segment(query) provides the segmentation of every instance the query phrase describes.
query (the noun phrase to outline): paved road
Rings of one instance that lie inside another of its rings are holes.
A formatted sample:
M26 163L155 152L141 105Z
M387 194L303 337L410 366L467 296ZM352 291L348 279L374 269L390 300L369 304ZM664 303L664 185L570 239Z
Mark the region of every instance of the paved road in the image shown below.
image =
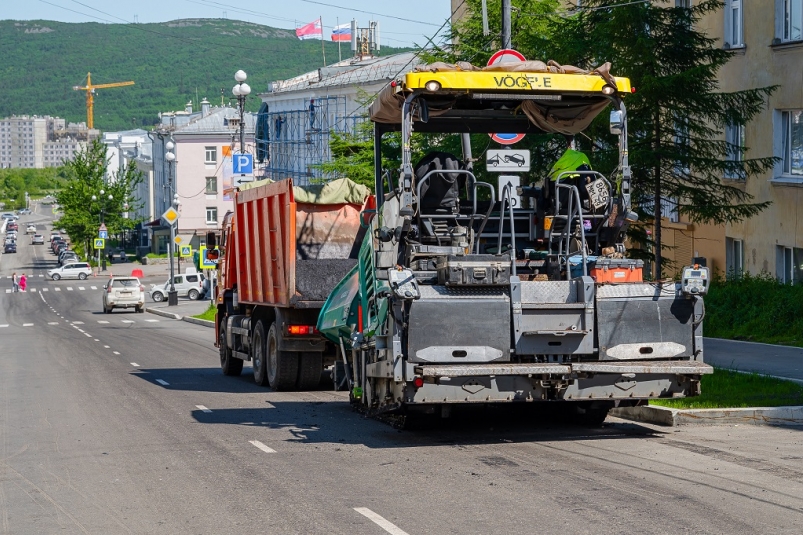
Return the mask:
M741 371L751 371L803 381L803 348L779 346L775 345L717 339L707 339L704 341L705 347L705 360L710 364L721 367L734 368Z
M602 429L587 429L546 422L527 412L473 411L425 430L402 432L351 411L343 395L325 390L302 393L278 393L255 386L247 373L236 379L221 376L208 328L127 311L101 315L99 290L64 290L76 282L42 280L41 291L0 296L0 372L0 532L17 534L66 533L269 533L383 534L558 533L800 533L803 528L803 461L800 431L746 426L724 426L670 430L611 419ZM17 265L34 265L30 246L22 243ZM0 275L6 275L11 263L2 258Z

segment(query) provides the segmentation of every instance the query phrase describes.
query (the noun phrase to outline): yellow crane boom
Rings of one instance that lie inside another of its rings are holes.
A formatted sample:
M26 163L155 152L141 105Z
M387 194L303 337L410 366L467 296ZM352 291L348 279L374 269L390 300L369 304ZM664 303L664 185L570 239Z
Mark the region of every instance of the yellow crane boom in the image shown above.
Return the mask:
M73 89L86 91L87 121L87 127L90 129L94 128L94 95L95 89L101 89L126 86L134 85L135 82L131 81L102 84L97 84L93 85L91 81L91 72L87 72L86 86L74 86Z

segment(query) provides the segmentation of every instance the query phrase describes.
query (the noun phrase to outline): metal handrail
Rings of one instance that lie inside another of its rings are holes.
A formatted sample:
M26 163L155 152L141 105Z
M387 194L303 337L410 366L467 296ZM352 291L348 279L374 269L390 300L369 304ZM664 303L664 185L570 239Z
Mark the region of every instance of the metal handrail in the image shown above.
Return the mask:
M501 204L500 208L498 237L497 244L497 254L501 255L502 236L503 232L505 211L505 203L507 203L510 220L511 246L513 253L511 259L511 272L513 276L517 276L516 265L516 256L515 233L512 197L512 183L507 183L502 190L500 197Z

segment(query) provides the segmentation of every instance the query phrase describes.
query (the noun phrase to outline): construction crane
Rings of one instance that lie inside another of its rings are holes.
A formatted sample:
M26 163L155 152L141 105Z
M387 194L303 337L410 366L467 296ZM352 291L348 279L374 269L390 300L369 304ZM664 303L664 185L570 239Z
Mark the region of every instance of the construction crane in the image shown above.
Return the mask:
M86 86L74 86L73 89L86 91L87 121L87 126L90 130L94 128L94 94L96 89L101 89L126 86L134 85L135 82L131 81L93 85L91 81L91 72L88 72L86 79Z

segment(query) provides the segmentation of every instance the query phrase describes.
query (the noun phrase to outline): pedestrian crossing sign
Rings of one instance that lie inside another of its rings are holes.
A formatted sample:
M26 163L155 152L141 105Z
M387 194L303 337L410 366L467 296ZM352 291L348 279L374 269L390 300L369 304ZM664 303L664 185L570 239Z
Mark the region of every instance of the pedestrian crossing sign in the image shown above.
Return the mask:
M208 251L205 246L201 246L199 251L200 253L200 265L201 269L213 269L217 268L218 260L217 258L209 258Z
M94 249L105 249L105 239L101 238L95 238L94 241Z
M180 246L180 256L183 257L191 257L193 252L191 246L189 245L183 245L185 246Z

